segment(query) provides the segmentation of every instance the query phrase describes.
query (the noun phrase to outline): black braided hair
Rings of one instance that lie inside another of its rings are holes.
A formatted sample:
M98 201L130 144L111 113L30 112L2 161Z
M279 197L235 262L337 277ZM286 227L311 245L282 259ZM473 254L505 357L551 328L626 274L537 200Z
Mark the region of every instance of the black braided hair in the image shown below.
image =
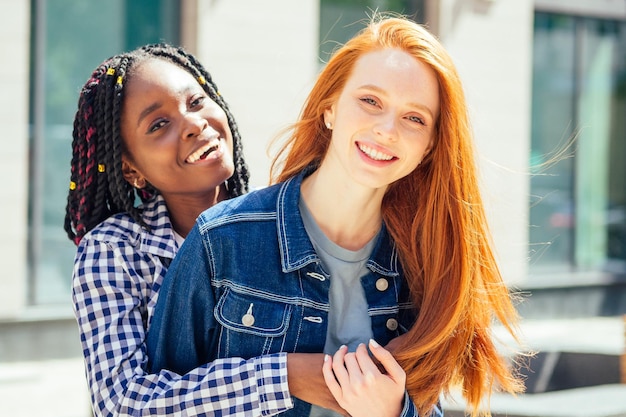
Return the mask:
M135 221L147 228L141 217L141 208L135 206L136 194L144 202L154 197L159 192L149 185L141 190L136 190L125 179L122 172L122 162L123 144L120 132L121 113L127 77L138 63L151 59L163 59L174 63L187 71L198 80L209 97L221 107L226 115L233 138L233 158L236 170L226 183L229 199L248 192L249 171L243 156L242 142L234 117L208 72L193 55L178 47L161 43L149 45L111 57L95 69L81 91L74 121L70 183L64 227L70 239L77 245L85 234L108 217L119 212L127 212Z

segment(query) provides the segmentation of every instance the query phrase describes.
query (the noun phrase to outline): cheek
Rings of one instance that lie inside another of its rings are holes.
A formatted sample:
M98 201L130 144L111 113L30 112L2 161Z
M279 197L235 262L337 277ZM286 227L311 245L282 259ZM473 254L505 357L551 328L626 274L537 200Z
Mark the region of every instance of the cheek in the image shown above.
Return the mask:
M165 171L178 160L175 150L171 146L165 146L154 146L150 147L142 146L137 146L138 156L139 156L136 160L137 165L145 172L158 176L163 176Z
M430 141L422 138L416 140L416 138L414 137L407 141L409 147L406 153L409 157L407 163L408 166L414 169L418 166L427 154L430 145Z

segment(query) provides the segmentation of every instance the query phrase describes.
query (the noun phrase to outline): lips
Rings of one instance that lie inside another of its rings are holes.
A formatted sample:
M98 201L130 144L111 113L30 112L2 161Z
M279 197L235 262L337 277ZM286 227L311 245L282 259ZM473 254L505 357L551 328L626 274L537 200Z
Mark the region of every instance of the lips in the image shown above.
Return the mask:
M357 145L360 150L370 158L377 161L389 161L395 158L393 157L395 156L387 154L362 143L358 143Z
M184 160L186 161L184 162L192 164L206 159L212 152L217 151L220 147L220 143L219 139L215 139L208 142L196 150Z

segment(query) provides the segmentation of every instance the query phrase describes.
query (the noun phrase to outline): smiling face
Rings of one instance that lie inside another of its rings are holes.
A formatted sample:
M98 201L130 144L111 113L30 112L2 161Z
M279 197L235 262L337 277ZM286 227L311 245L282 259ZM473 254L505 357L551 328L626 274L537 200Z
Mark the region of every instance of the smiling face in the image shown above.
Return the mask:
M350 76L335 103L324 114L325 122L332 125L331 143L322 164L332 169L346 173L357 183L365 187L384 190L388 185L412 172L419 164L432 143L436 121L439 115L439 102L438 81L433 70L403 50L386 48L364 54L356 62Z
M210 198L234 172L233 153L233 139L225 113L205 92L191 74L174 64L161 59L147 59L134 69L126 87L121 120L121 134L125 147L123 158L123 173L128 182L141 188L148 182L162 194L166 200L172 196L197 196L201 198Z

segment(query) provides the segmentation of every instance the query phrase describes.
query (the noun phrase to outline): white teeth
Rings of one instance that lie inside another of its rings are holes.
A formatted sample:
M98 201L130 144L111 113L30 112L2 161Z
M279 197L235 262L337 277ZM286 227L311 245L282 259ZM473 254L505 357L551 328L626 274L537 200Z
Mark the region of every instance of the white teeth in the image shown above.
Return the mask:
M387 161L393 159L393 156L383 153L368 146L363 144L358 144L359 149L371 158L371 159L383 161Z
M187 163L193 163L199 160L204 153L205 155L205 153L213 148L218 149L216 148L220 145L219 144L213 141L209 143L208 143L197 150L189 156L186 160Z

